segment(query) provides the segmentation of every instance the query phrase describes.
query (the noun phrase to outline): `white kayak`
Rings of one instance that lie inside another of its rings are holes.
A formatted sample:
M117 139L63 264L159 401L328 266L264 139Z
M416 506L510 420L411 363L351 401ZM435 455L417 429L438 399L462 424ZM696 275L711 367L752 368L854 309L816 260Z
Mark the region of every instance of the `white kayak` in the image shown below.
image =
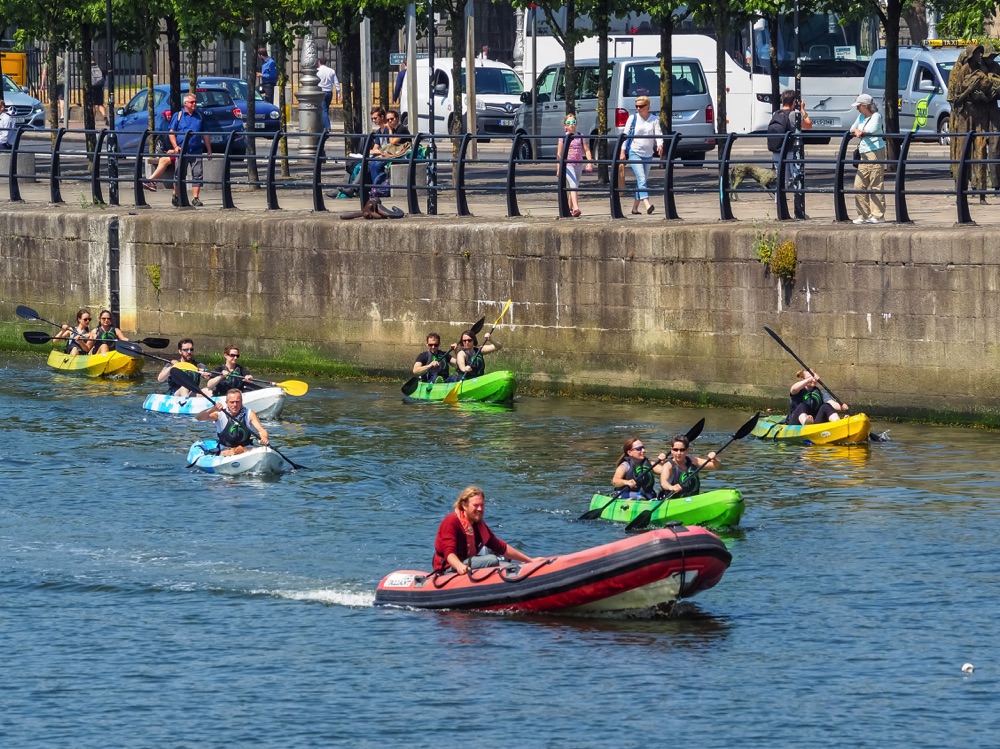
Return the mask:
M215 440L205 440L194 443L189 450L187 457L188 464L207 472L224 475L257 474L279 473L285 460L269 447L259 445L252 447L237 455L223 456L215 453L219 443Z
M143 404L143 409L150 411L169 414L194 415L208 408L210 404L207 398L200 396L182 398L177 396L162 394L149 394ZM243 405L255 412L262 419L276 419L280 417L286 398L286 392L280 387L269 387L256 390L251 390L243 393ZM225 403L225 396L218 396L212 399L219 403Z

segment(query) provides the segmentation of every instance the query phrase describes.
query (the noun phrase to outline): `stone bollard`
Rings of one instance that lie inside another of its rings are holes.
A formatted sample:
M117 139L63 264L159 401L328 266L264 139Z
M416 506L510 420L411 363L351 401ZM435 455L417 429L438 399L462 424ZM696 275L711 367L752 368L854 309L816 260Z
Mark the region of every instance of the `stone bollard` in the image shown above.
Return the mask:
M19 183L36 182L35 177L36 173L35 154L31 152L19 151L17 157L17 163L18 179ZM11 151L0 151L0 183L7 184L9 180L10 169L11 165Z
M403 161L393 161L390 167L390 196L394 198L405 198L407 184L409 177L409 162L405 160ZM416 175L415 184L418 187L427 187L427 161L415 161L414 167L417 171Z

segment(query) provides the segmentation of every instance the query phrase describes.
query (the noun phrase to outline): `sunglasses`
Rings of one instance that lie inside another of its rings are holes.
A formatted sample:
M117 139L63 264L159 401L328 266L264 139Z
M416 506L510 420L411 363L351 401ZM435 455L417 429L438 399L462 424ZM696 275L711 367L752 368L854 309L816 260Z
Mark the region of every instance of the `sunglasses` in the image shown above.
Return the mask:
M232 358L240 358L240 354L238 353L232 353L230 354L226 354L227 357Z
M397 118L393 116L388 116L387 119L387 121L396 121Z
M186 347L188 348L183 348L179 350L182 352L193 352L194 349L191 347Z
M84 318L80 318L82 322L87 322L91 321L92 318L90 317L82 317Z
M640 445L641 446L634 446L630 449L637 451L642 451L646 450L644 446Z
M688 448L685 448L681 447L683 448L671 448L671 451L682 452L687 452Z
M102 317L101 316L100 321L111 321L111 318L109 317Z
M577 120L573 119L569 119L571 120L566 120L565 124L568 126L569 125L573 125L577 124Z
M462 338L461 343L473 343L473 340L471 339L463 339Z
M428 343L426 344L428 347L435 348L439 347L440 344L438 343Z

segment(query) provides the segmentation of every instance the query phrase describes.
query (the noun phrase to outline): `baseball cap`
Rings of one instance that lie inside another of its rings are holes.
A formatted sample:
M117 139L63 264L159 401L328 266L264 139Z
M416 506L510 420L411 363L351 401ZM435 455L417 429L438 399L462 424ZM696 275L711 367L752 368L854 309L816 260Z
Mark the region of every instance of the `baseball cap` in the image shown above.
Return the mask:
M861 93L856 99L851 106L856 109L860 105L869 106L873 104L873 99L871 95Z

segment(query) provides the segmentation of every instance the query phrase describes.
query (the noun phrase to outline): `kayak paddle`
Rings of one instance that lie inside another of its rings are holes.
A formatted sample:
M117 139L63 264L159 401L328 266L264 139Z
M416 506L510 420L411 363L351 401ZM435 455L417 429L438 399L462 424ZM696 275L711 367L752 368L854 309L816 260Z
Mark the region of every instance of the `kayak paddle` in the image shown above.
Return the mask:
M56 327L63 328L60 324L54 322L40 317L36 311L26 306L20 305L16 307L16 314L23 319L46 322ZM169 339L158 337L148 337L138 342L155 349L162 349L168 347L170 342ZM30 343L45 343L45 340L30 340L25 332L25 338ZM44 334L33 334L33 336L39 336Z
M578 520L591 520L600 518L605 510L620 498L618 497L613 497L610 502L599 508L590 510L579 517ZM686 433L689 443L694 441L701 433L705 425L705 419L703 417ZM657 465L660 461L657 461L653 466Z
M401 389L404 396L410 396L417 390L421 381L419 376L413 376L403 385ZM473 335L477 335L481 330L485 323L485 316L482 316L477 322L473 324L469 330Z
M43 344L55 340L68 340L66 339L60 339L46 333L29 331L23 333L23 337L28 343L35 344ZM158 349L166 348L170 343L169 339L157 337L148 337L133 343L145 345L151 348Z
M303 396L308 390L308 383L296 380L292 380L281 382L272 382L252 378L251 382L259 382L282 388L288 394L294 396ZM143 351L136 342L117 341L115 347L119 352L134 356L144 355L171 365L172 360ZM200 371L197 366L186 362L179 362L173 367L187 371ZM207 373L218 375L223 373L214 371Z
M442 402L452 404L457 403L459 392L467 374L463 373L462 377L450 391L446 395ZM487 335L492 335L492 333L501 321L504 315L511 306L512 300L508 299L498 317L495 321L491 329ZM473 354L473 359L483 347L480 345Z
M662 504L672 498L676 492L672 492L670 495L657 502L654 506L642 512L632 521L626 526L625 530L628 531L640 530L646 527L650 521L653 514ZM735 441L743 438L750 434L756 425L760 415L758 412L735 432L724 445L716 451L716 457L730 445ZM696 474L706 465L708 461L697 467L690 475Z

